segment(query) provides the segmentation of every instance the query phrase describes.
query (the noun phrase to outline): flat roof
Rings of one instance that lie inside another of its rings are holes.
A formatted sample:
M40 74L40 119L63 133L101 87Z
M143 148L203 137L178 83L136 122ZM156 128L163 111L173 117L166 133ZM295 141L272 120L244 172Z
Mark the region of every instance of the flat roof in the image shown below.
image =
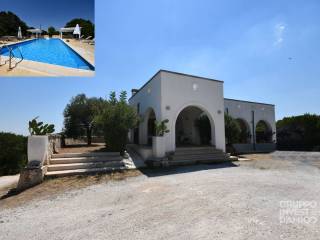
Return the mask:
M129 100L132 98L146 86L149 82L153 80L153 78L159 74L160 72L164 72L172 74L185 76L190 77L199 78L205 80L214 81L218 82L223 83L223 81L210 78L202 77L194 75L187 74L173 71L166 70L160 69L157 73L152 76L142 87L138 89L136 93L129 98Z
M260 104L265 105L276 106L273 104L264 103L258 102L248 101L244 100L232 99L228 98L224 98L224 100L234 101L241 102L249 103L256 104Z

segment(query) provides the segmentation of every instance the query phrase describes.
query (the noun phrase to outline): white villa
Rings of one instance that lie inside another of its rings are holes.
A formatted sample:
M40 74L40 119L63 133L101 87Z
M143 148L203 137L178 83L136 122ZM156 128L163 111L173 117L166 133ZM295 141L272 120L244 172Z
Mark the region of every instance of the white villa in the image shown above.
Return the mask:
M276 137L275 136L276 129L275 122L275 106L271 104L253 102L230 99L225 99L223 91L223 81L222 81L164 70L160 70L147 82L139 89L133 89L131 98L129 100L130 105L135 106L142 120L138 128L131 130L129 136L131 142L147 149L151 149L154 132L154 121L169 120L167 125L170 132L164 135L165 143L165 152L175 152L180 147L184 148L189 147L203 146L197 126L196 121L201 116L206 115L210 122L209 132L210 140L207 145L211 145L216 149L226 152L225 123L224 113L225 113L238 120L245 135L238 144L233 144L233 147L239 152L251 152L255 151L264 152L273 151L275 148ZM142 154L146 158L150 157L152 153L150 152Z

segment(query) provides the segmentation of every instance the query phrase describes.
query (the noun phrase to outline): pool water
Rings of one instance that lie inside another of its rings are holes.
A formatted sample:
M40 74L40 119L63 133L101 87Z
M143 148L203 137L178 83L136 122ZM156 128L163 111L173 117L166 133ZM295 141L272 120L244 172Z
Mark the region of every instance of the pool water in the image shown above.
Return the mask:
M20 53L18 47L20 49L24 59L34 61L52 64L68 67L80 69L90 70L94 70L94 67L68 46L60 39L37 39L28 41L8 46L13 49L13 53L16 58L20 58ZM4 48L0 54L5 56L9 55L8 49Z

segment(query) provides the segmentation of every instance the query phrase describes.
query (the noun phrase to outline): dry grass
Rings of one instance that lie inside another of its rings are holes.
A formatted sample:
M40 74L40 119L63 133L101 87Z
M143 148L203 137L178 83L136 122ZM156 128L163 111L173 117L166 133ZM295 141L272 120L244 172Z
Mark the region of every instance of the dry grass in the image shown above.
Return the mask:
M105 144L101 144L97 143L98 144L93 144L90 146L85 145L87 144L76 144L72 145L59 149L59 153L80 153L97 152L97 151L100 152L106 150L105 148Z
M59 194L69 191L84 188L95 184L106 183L110 181L118 181L123 180L129 177L135 177L141 175L141 172L137 170L125 170L127 171L115 172L105 174L85 175L65 177L49 179L45 180L43 183L32 188L26 190L18 194L9 197L5 196L0 202L0 208L12 208L20 206L25 204L35 199L40 200L45 199L56 196Z

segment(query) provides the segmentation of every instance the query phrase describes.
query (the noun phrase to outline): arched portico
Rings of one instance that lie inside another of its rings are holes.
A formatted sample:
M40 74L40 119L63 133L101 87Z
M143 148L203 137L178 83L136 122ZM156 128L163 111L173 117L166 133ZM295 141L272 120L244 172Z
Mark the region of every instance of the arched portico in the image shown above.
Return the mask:
M245 143L243 144L249 143L251 142L251 138L252 134L251 135L250 127L247 121L241 118L237 118L236 121L237 121L239 125L241 130L240 135L239 143Z
M203 106L196 104L191 104L182 107L176 114L172 123L171 133L175 148L180 146L197 145L211 145L215 146L216 142L215 135L215 126L214 121L211 115Z
M256 125L255 128L255 142L259 144L260 143L272 143L273 141L273 133L272 129L270 125L267 121L263 120L259 120Z

